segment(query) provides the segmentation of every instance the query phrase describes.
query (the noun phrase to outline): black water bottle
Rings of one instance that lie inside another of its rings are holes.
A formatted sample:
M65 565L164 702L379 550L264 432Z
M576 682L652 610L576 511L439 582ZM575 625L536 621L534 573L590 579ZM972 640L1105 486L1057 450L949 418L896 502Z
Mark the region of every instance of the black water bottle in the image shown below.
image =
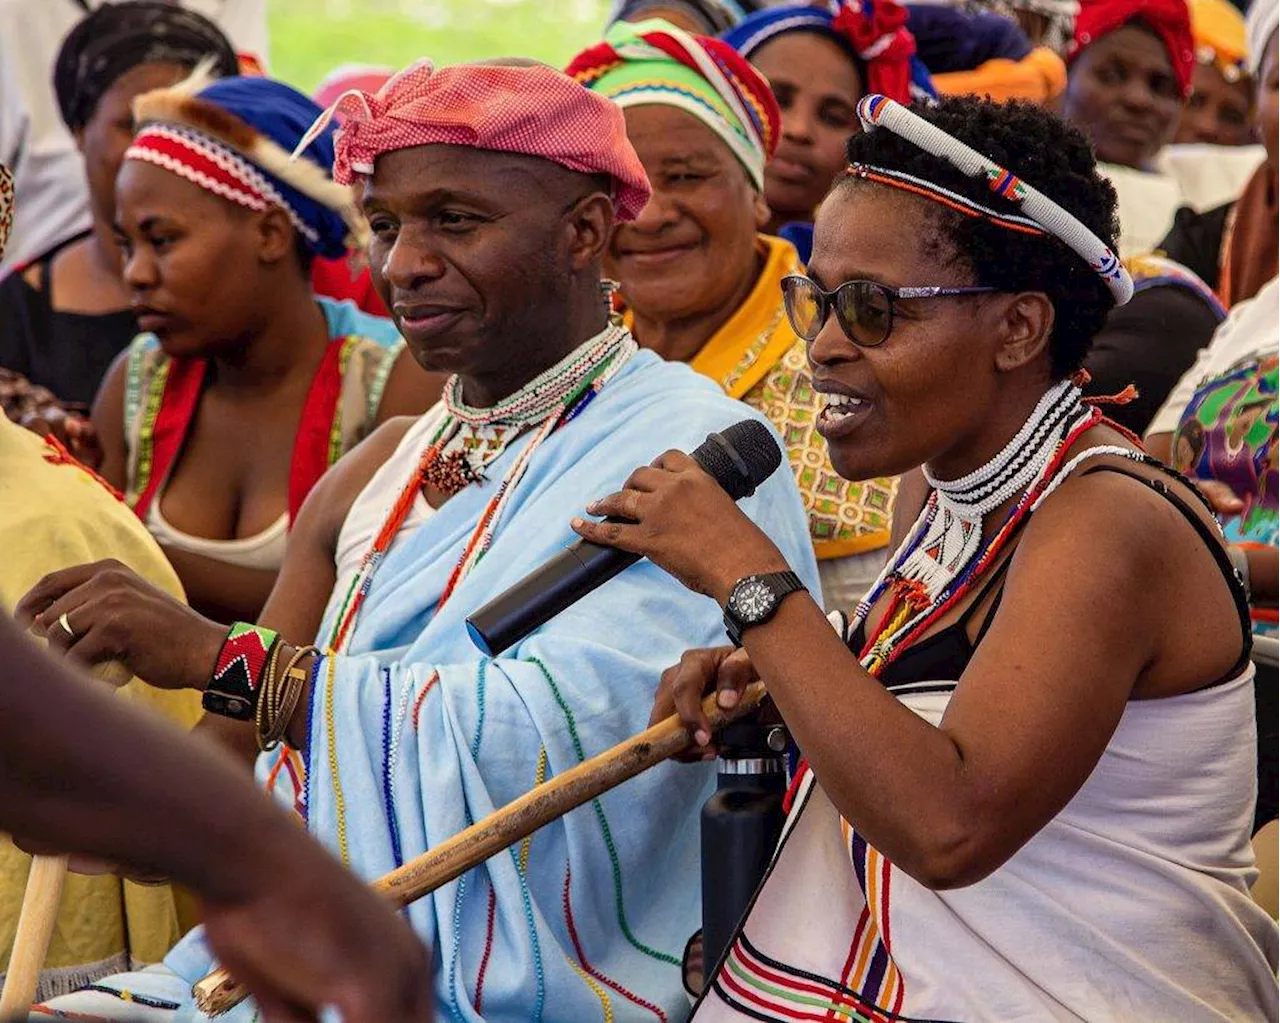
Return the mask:
M709 982L766 870L780 836L785 817L783 806L786 787L785 758L788 736L783 726L746 720L726 727L717 737L719 747L717 792L703 806L701 817L702 916L704 976Z

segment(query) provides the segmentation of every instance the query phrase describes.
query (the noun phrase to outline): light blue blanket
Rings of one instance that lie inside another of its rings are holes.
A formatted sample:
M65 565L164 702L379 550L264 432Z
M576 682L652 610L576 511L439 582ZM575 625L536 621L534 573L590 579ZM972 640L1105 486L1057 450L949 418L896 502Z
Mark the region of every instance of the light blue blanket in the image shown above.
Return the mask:
M441 609L436 603L477 519L517 450L490 466L488 482L462 491L390 552L373 583L348 648L333 666L320 664L312 705L307 798L310 831L337 853L341 820L350 866L369 879L393 869L566 769L645 728L661 672L687 648L725 643L721 612L712 600L689 592L647 561L632 566L501 657L482 658L467 636L464 618L575 538L567 524L593 498L619 488L631 471L671 447L692 451L708 433L747 417L765 420L686 368L641 351L575 420L550 436L533 458L488 552ZM413 905L407 913L417 933L435 950L439 1017L458 1020L681 1020L689 1013L678 964L685 942L699 926L699 810L714 786L712 767L668 764L650 771L561 819ZM819 586L803 508L790 473L779 471L741 506L771 536L814 594ZM187 981L198 979L211 965L197 935L174 950L166 964ZM334 597L320 635L327 638L338 600Z

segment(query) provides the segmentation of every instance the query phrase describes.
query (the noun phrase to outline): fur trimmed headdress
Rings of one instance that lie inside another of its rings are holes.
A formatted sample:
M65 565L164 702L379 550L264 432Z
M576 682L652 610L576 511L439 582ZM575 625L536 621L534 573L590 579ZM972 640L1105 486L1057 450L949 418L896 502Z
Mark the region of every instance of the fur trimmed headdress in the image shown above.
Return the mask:
M133 109L137 133L124 157L158 165L236 204L259 211L276 205L285 209L311 252L327 258L338 258L350 249L360 249L367 239L367 228L350 189L333 181L334 129L321 131L296 158L289 155L323 111L311 99L282 82L260 77L234 77L211 82L200 71L176 87L149 92L135 99Z

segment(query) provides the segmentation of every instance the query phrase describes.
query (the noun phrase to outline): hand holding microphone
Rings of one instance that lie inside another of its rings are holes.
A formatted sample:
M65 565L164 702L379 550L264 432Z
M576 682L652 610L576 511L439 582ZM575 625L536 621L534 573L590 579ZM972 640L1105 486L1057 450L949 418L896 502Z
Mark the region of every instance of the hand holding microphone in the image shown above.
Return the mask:
M556 615L642 557L648 557L688 588L724 601L736 580L747 573L786 570L787 564L778 549L734 503L754 492L782 463L782 454L771 432L757 420L745 420L711 436L691 454L669 450L649 466L634 471L622 489L587 506L590 514L608 516L602 523L575 519L571 526L582 538L467 618L469 631L480 650L495 655L515 644Z

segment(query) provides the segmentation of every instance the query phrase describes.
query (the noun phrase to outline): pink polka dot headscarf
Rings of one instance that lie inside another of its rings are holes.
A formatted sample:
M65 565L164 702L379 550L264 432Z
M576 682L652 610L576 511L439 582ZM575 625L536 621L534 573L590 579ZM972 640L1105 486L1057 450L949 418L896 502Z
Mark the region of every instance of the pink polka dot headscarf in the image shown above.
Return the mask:
M543 158L580 173L607 175L612 181L615 212L621 220L633 220L649 199L650 186L638 157L628 140L621 108L603 97L592 93L559 71L543 65L462 64L437 68L424 60L391 77L375 94L354 88L340 95L311 130L318 133L337 112L344 118L337 137L333 178L344 185L373 172L376 158L386 152L432 144L458 145Z

